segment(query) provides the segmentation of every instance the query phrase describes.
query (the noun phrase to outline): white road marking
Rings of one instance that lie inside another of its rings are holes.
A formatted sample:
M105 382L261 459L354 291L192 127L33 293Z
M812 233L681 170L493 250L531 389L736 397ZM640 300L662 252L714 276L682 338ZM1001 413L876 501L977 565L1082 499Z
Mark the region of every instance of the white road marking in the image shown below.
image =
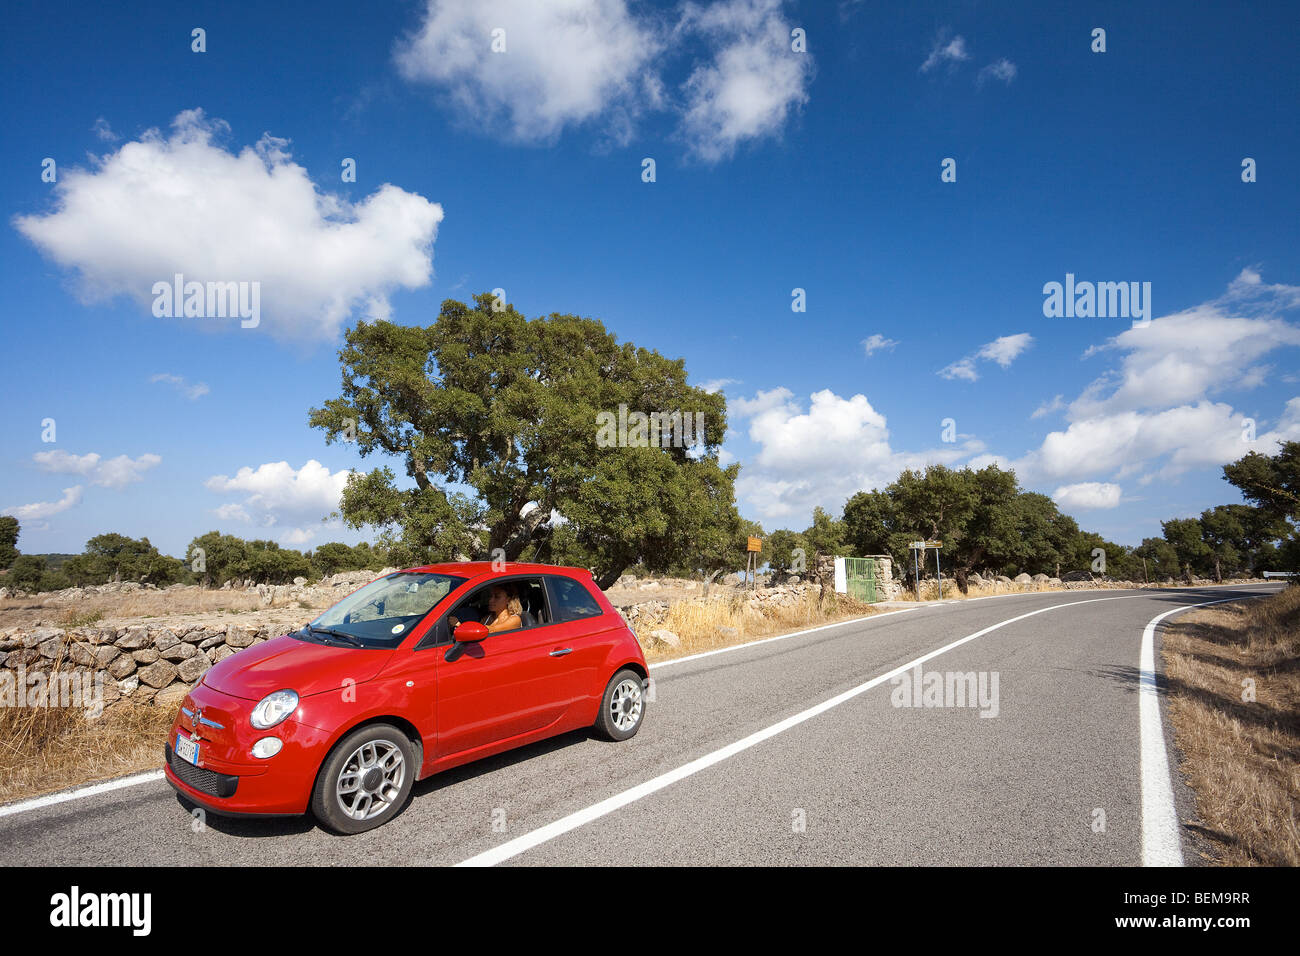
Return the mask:
M1036 615L1057 609L1114 600L1133 599L1149 595L1126 595L1067 602L1039 609L996 623L941 647L840 694L675 769L463 861L457 866L490 866L507 860L619 809L723 761L858 696L890 679L960 646L998 629Z
M703 658L750 648L764 644L801 636L830 628L869 622L886 618L894 615L922 609L923 604L916 607L893 610L865 616L762 639L654 663L648 665L651 670L659 669Z
M114 790L164 779L163 771L158 770L115 779L67 791L0 806L0 817L8 816L91 796Z
M1160 709L1154 657L1154 636L1158 624L1166 618L1190 609L1237 600L1228 598L1184 606L1167 611L1153 618L1144 628L1139 657L1140 685L1139 710L1141 770L1142 865L1147 866L1183 866L1181 841Z
M164 773L160 770L114 779L64 792L0 806L0 817L12 815L145 783L164 779ZM968 603L995 598L1034 596L1038 594L1059 592L1028 592L1021 594L995 595L961 601L923 602L913 607L853 619L710 651L648 665L651 670L658 669L713 655L731 652L771 642L804 635L829 628L881 619L896 614L952 603ZM1077 589L1084 592L1111 589ZM1189 605L1181 610L1205 605ZM1223 603L1225 601L1213 601L1206 604ZM1216 585L1212 587L1228 587L1231 585ZM1057 605L1043 611L1066 605ZM1069 603L1091 603L1086 601Z

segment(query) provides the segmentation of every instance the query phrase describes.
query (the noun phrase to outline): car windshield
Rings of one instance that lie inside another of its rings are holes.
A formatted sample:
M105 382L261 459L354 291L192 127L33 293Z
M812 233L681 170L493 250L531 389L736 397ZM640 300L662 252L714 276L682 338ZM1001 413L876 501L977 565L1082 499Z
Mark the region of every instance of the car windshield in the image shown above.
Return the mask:
M450 575L419 572L399 572L375 581L353 593L326 611L295 635L301 639L366 647L395 647L429 612L443 598L467 579Z

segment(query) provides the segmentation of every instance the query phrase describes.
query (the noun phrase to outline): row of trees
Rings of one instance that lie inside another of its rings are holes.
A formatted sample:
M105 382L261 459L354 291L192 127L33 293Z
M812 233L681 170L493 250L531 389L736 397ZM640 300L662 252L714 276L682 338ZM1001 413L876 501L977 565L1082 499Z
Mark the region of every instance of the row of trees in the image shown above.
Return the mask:
M338 542L326 543L309 552L285 548L270 540L247 540L213 531L192 539L184 560L163 554L145 538L136 539L113 533L92 537L81 554L70 556L56 565L48 556L18 553L16 546L19 530L16 519L0 519L0 557L8 561L0 583L12 589L46 591L118 581L144 582L160 587L181 583L219 586L229 580L249 580L259 583L287 583L300 576L313 580L342 571L379 570L389 565L387 553L366 543L353 546Z
M1162 521L1162 537L1148 537L1135 547L1124 546L1082 529L1047 496L1021 490L1013 472L993 465L977 470L930 466L922 471L907 470L884 489L860 492L849 499L839 519L817 508L811 526L801 532L780 529L768 535L767 556L774 569L783 572L799 570L798 554L888 554L905 576L911 576L910 542L922 538L943 540L943 561L964 592L967 578L974 570L995 574L1090 572L1127 580L1150 581L1193 576L1222 578L1237 573L1296 569L1300 564L1300 442L1287 442L1272 456L1254 452L1224 467L1224 478L1239 490L1248 503L1215 506L1196 517Z

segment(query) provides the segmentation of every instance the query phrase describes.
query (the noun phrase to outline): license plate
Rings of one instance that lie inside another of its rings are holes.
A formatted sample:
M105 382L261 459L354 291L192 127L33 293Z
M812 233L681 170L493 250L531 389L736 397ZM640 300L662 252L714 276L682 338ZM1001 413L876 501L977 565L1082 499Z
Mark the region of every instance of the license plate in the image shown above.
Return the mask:
M187 737L180 733L177 734L175 752L178 757L183 760L197 766L199 750L199 743Z

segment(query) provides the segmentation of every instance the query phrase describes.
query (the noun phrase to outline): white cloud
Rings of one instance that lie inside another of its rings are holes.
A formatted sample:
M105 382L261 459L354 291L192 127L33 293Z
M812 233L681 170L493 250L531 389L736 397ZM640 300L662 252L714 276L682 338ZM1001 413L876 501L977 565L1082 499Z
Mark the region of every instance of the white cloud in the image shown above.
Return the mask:
M728 385L736 384L740 384L740 380L728 378L719 378L705 381L697 386L704 391L711 394L720 391Z
M102 117L98 117L92 126L92 130L101 141L112 142L119 140L119 136L113 132L107 120Z
M1121 495L1121 488L1118 484L1093 482L1084 482L1058 487L1052 496L1056 503L1067 512L1073 509L1110 509L1118 506Z
M1261 305L1266 309L1289 309L1300 308L1300 286L1281 284L1268 284L1263 282L1260 272L1254 267L1245 267L1230 284L1222 300L1242 306Z
M1071 406L1071 417L1084 418L1121 410L1155 408L1196 400L1226 389L1254 387L1266 379L1267 369L1259 365L1259 359L1277 348L1300 345L1300 329L1276 317L1233 314L1232 298L1226 297L1129 328L1102 345L1087 350L1085 358L1113 350L1124 352L1117 374L1096 379ZM1289 286L1271 298L1275 305L1285 305Z
M782 0L722 0L705 7L691 2L685 5L678 33L699 34L716 50L709 64L697 66L682 86L686 97L683 130L693 154L706 161L715 162L730 157L742 142L779 133L791 110L808 102L807 86L812 72L811 54L792 51L791 25L782 14Z
M928 72L940 64L954 65L970 59L970 54L967 52L964 37L956 36L949 41L944 33L936 42L931 52L920 68L921 72Z
M1248 430L1243 416L1226 403L1201 402L1150 412L1128 410L1073 422L1065 430L1049 432L1038 449L1011 463L1023 480L1031 482L1097 476L1124 477L1149 471L1142 484L1155 479L1170 480L1192 469L1223 465L1253 450L1269 452L1279 440L1300 440L1300 398L1293 398L1272 430L1258 431L1253 442L1248 440Z
M22 522L46 518L60 513L79 504L82 499L82 486L73 486L63 490L63 498L56 502L38 502L4 509L0 514L16 517Z
M1031 414L1031 418L1036 419L1051 414L1064 408L1065 407L1064 396L1059 394L1049 401L1043 403Z
M81 297L90 302L124 294L151 308L154 282L170 282L178 272L191 282L260 282L262 324L277 338L333 338L342 324L361 308L369 315L385 315L392 290L427 286L432 273L432 244L443 213L439 205L387 183L359 203L318 190L303 167L291 161L287 141L265 134L256 145L232 154L216 142L229 128L193 109L176 116L170 137L153 130L96 161L93 169L61 169L53 212L14 218L15 227L55 262L78 272ZM238 319L189 319L179 321L238 325Z
M32 458L40 470L50 473L80 475L90 480L93 485L111 488L120 488L126 485L143 480L145 472L161 463L161 457L155 454L144 454L135 460L124 454L111 459L104 459L96 452L78 456L60 449L35 453Z
M317 523L328 514L337 510L350 472L345 469L331 473L327 467L312 459L296 470L285 461L264 463L256 468L245 466L232 477L217 474L204 483L209 490L219 494L242 496L240 501L221 505L217 510L218 516L226 520L239 521L264 527Z
M716 0L710 4L682 3L676 24L669 27L667 12L633 13L623 0L425 0L420 28L397 45L395 56L399 71L410 81L430 83L443 94L461 120L521 142L550 142L570 127L596 124L605 137L622 146L631 139L638 119L649 110L679 113L680 133L692 155L708 163L727 159L742 143L778 134L792 111L808 100L807 86L812 72L812 54L792 50L791 25L783 15L784 0ZM664 55L688 50L687 74L676 100L663 79Z
M183 377L167 373L160 373L151 377L150 381L154 383L164 382L172 385L191 401L210 393L210 387L205 383L189 384Z
M431 82L443 90L465 117L472 117L475 125L504 123L510 136L523 140L549 140L568 126L602 118L616 129L616 139L625 140L643 95L653 101L661 87L646 67L663 45L657 29L633 16L623 0L427 0L421 27L397 48L398 69L410 80ZM504 30L505 52L493 52L493 30Z
M1006 58L1001 58L986 66L978 73L977 83L981 85L989 79L995 79L1009 85L1017 73L1017 66Z
M284 546L293 547L300 547L308 543L322 532L317 528L305 527L287 529L279 535L278 543Z
M977 354L978 357L994 361L1002 367L1006 368L1024 351L1032 344L1033 340L1032 336L1026 332L1013 335L1003 336L981 347Z
M941 369L937 374L948 379L960 379L973 382L979 379L975 364L980 360L993 361L1003 368L1008 368L1016 358L1032 345L1034 338L1026 332L1000 337L980 347L973 355L967 356Z
M744 466L736 484L746 514L755 514L761 521L793 527L805 527L815 505L838 512L847 497L860 490L885 486L906 468L918 468L930 463L951 464L984 448L978 441L917 452L900 452L891 448L886 420L861 393L846 399L826 389L813 394L806 409L787 388L779 387L728 404L737 419L748 418L748 436L758 447L758 453Z
M219 506L215 511L216 515L222 520L235 521L248 524L254 523L254 519L242 505L235 503L229 503Z
M874 333L860 343L864 350L865 356L870 356L873 352L884 349L892 350L899 343L895 340L889 339L878 333Z
M979 376L975 369L973 358L967 357L950 364L938 372L940 376L949 379L959 379L972 382L977 381Z

